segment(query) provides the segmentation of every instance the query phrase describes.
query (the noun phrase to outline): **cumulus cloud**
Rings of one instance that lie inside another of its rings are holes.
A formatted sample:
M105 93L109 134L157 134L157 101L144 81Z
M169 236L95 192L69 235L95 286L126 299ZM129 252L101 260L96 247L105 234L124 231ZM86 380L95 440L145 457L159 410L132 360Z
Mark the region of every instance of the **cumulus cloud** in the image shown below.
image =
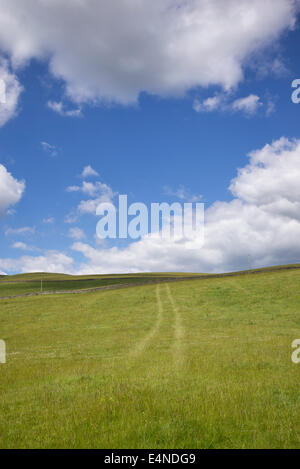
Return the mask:
M193 109L197 112L229 111L234 112L242 112L249 116L254 115L263 104L261 101L259 96L252 94L248 96L237 99L230 101L230 94L223 93L219 93L202 101L202 103L197 97L194 101L193 105ZM274 103L268 95L266 106L266 114L268 115L272 113L274 109Z
M83 181L80 186L70 186L66 188L67 192L79 192L91 197L91 199L81 200L77 208L77 213L82 214L91 214L96 215L96 211L97 207L100 203L112 202L115 194L110 186L106 184L99 181L91 182ZM74 219L71 214L71 219L76 222L76 216Z
M83 230L77 227L72 227L74 228L70 228L68 235L71 238L76 240L80 240L84 238L85 238L85 234Z
M59 114L60 116L65 117L81 117L82 113L81 108L71 109L66 109L66 108L62 102L48 101L47 106L53 111Z
M112 192L111 188L106 184L98 181L94 183L84 181L81 186L71 186L67 188L68 193L69 192L77 192L79 191L83 193L92 197L99 195L105 192L110 193Z
M77 212L73 210L73 211L67 214L64 218L64 222L69 224L74 223L77 221L79 216Z
M66 189L67 192L78 192L82 189L80 188L82 187L74 185L72 186L68 186Z
M178 198L179 200L189 202L196 202L202 200L203 196L200 194L192 194L190 190L183 185L179 185L179 186L176 190L172 190L169 186L165 186L164 189L164 193L167 195Z
M0 127L4 126L9 120L16 116L18 111L18 107L19 97L22 91L22 87L19 82L15 74L11 72L9 68L8 61L0 58L0 84L1 88L0 111ZM1 9L0 11L0 17L1 15ZM0 48L1 50L1 43Z
M15 228L10 228L6 229L5 234L6 236L13 235L13 236L20 235L34 234L35 233L35 229L36 228L32 227L24 226L26 227L22 227L14 229Z
M106 249L102 247L94 247L79 240L72 245L73 252L79 252L85 257L85 261L75 268L75 263L71 257L61 253L53 252L37 257L26 256L17 260L9 259L0 259L0 269L8 272L15 271L48 271L75 272L83 274L102 273L160 271L217 272L238 270L247 267L249 255L253 267L300 262L300 187L299 183L300 173L300 140L291 140L283 138L249 154L249 164L239 170L237 176L230 182L230 190L233 196L232 200L228 202L217 201L205 211L205 241L203 246L202 240L196 232L189 231L185 237L173 240L160 237L157 233L146 236L122 249L117 247Z
M115 2L100 2L96 0L75 1L47 0L0 0L0 48L10 56L14 67L24 66L31 59L49 59L50 72L56 77L65 81L67 95L76 102L115 102L125 104L136 103L142 91L162 96L181 96L188 90L198 86L218 85L227 90L237 85L243 78L243 71L248 59L275 41L281 33L294 27L299 0L192 0L188 1L176 0L119 0ZM64 113L59 101L51 107Z
M50 218L46 218L42 220L42 223L47 224L51 224L55 223L55 218L53 217L48 217Z
M252 94L249 96L235 100L232 104L232 109L235 111L242 111L249 115L255 114L258 109L263 104L260 102L260 98L256 95Z
M104 203L112 203L115 194L114 193L110 186L101 183L101 188L97 189L97 196L94 198L86 200L81 200L77 208L80 214L91 214L96 215L96 210L99 204ZM95 196L96 192L92 195Z
M20 272L24 273L31 272L39 272L58 273L62 272L68 273L72 271L73 259L65 254L55 251L47 251L46 253L40 256L23 256L18 259L0 259L0 269L3 269L8 272Z
M50 156L54 157L58 155L58 151L56 147L53 145L48 143L48 142L43 141L42 140L41 145L44 151L50 155Z
M20 201L25 189L25 181L19 181L12 176L2 164L0 164L0 216L3 215L8 208L16 204Z
M17 249L19 249L25 251L38 251L39 249L32 246L30 246L23 242L15 242L12 246L12 248Z
M291 207L300 202L300 188L299 184L300 170L300 145L298 140L290 140L285 138L281 138L270 145L266 145L263 149L250 153L250 164L239 170L238 175L231 183L230 189L234 196L250 205L267 208L273 207L276 203L278 209L286 204ZM300 218L300 213L298 209L292 212L288 211L286 215ZM279 211L283 214L282 210Z
M224 104L225 96L221 94L217 94L216 96L210 97L206 99L201 102L197 97L194 101L193 105L193 109L197 112L210 112L215 111L219 109L224 109Z
M252 267L295 262L300 261L300 187L299 183L300 173L300 140L290 140L283 138L275 142L251 153L249 164L238 171L237 177L230 183L230 189L234 197L231 202L216 202L206 211L205 242L203 248L201 239L191 233L188 239L173 241L162 239L157 235L151 235L131 244L126 248L97 249L85 243L78 242L73 245L73 249L86 257L86 262L80 266L80 273L103 272L172 271L216 272L236 270L247 267L250 255Z
M85 166L81 174L81 177L84 178L95 177L99 176L98 172L91 167L91 165L86 165L88 166Z

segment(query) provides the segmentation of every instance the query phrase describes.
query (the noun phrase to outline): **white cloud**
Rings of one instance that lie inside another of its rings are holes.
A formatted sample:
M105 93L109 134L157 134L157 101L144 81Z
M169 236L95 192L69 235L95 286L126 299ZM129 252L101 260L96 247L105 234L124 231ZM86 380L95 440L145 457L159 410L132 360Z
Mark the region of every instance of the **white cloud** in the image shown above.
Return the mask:
M48 217L50 218L46 218L42 220L42 223L47 224L53 224L55 222L55 218L53 217Z
M86 262L81 265L80 273L107 272L166 271L218 272L235 270L247 267L249 254L253 267L277 264L300 262L300 187L299 183L300 173L300 140L291 141L283 138L250 154L250 163L239 171L237 177L231 182L230 189L235 197L231 202L216 202L206 212L205 245L201 247L201 241L196 234L188 239L177 242L164 240L155 235L148 236L124 249L113 248L109 249L96 249L85 243L75 243L72 248L86 257Z
M111 198L112 196L112 191L110 187L106 184L102 183L98 181L96 183L92 183L84 181L82 185L82 192L92 197L105 193L110 196L108 197Z
M178 198L180 200L188 202L195 202L200 201L203 197L202 195L198 194L192 194L190 190L185 187L184 185L180 185L176 190L172 190L169 186L165 186L164 189L164 193L167 195Z
M64 222L69 224L74 223L78 220L78 213L75 213L75 211L72 211L72 212L66 215L64 219Z
M85 238L85 234L83 230L77 227L72 227L74 228L70 228L68 235L71 238L76 240L80 240Z
M18 203L23 195L25 188L25 181L19 181L12 176L2 164L0 164L0 215L3 215L8 208Z
M34 227L30 227L27 226L19 228L15 229L11 228L6 229L5 234L6 236L13 235L22 235L33 234L35 233L35 229Z
M193 105L193 109L197 112L211 112L215 111L230 112L242 112L249 116L254 115L263 104L260 99L258 95L251 94L248 96L240 98L230 102L230 94L220 93L212 97L207 98L201 102L197 97L194 101ZM274 103L272 102L270 97L268 97L266 105L266 114L269 115L274 109Z
M232 104L232 109L235 111L242 111L249 115L251 115L255 114L259 107L263 105L260 100L260 99L257 95L251 94L249 96L235 100Z
M266 95L266 115L269 116L275 112L276 108L276 101L278 100L278 96L274 96L267 92Z
M73 259L65 254L55 251L47 251L44 255L38 256L23 256L18 259L0 259L0 268L5 270L8 272L20 272L24 273L31 272L38 272L61 273L59 272L72 273Z
M193 105L193 109L197 112L211 112L223 107L224 101L224 96L220 94L210 97L206 99L201 103L199 99L195 99Z
M108 202L112 202L115 194L110 186L97 180L95 183L91 182L83 181L81 186L70 186L66 188L67 192L80 192L92 198L85 200L81 200L77 208L77 212L80 214L96 214L96 210L97 206L101 203ZM71 219L69 216L68 218L71 222L76 221L76 216L75 219L71 213Z
M257 76L260 79L264 79L268 75L272 74L276 78L281 78L288 77L290 73L282 58L280 56L270 60L265 56L264 60L254 64L253 68L256 70Z
M82 178L95 177L99 176L98 172L91 167L90 165L86 166L85 166L81 174L81 176Z
M24 256L19 259L0 259L0 269L8 272L17 271L54 271L85 274L96 273L163 271L218 272L236 270L248 267L249 254L252 267L300 262L300 140L290 140L283 138L249 154L249 164L239 170L237 176L231 181L230 188L234 198L229 202L215 202L206 212L205 243L202 247L202 241L197 234L189 233L189 237L175 241L163 239L158 235L147 236L123 249L115 247L107 249L100 247L95 248L84 242L75 242L72 247L73 251L82 253L86 259L76 270L74 260L62 253L54 252L37 257Z
M66 189L67 192L79 192L81 189L81 187L79 186L68 186Z
M39 249L32 246L30 246L23 242L15 242L12 246L12 248L17 249L19 249L25 251L38 251Z
M108 186L105 184L98 181L94 183L90 182L83 181L82 185L80 186L70 186L66 188L67 192L81 192L92 197L100 194L104 191L108 191Z
M47 106L53 111L59 114L60 116L65 117L81 117L82 113L81 108L71 109L66 109L62 102L60 102L48 101Z
M16 249L21 249L25 250L27 249L27 245L25 243L21 242L17 242L13 244L12 247Z
M0 128L7 123L7 121L11 119L16 116L18 111L18 107L19 97L22 91L22 87L19 82L15 74L10 71L9 68L8 61L0 58L0 80L4 85L4 99L0 101ZM0 9L0 17L1 15L1 7ZM0 48L1 50L1 43Z
M80 202L77 208L80 214L91 214L96 215L96 210L99 204L104 203L112 203L114 195L114 194L111 188L105 184L104 183L102 194L93 199L83 200Z
M49 154L50 154L50 156L54 157L58 155L58 151L56 147L55 146L44 141L43 142L42 140L41 145L43 149L43 150Z
M14 209L8 209L6 212L6 214L12 216L16 214L16 210Z
M181 96L188 90L198 86L218 85L227 90L236 86L243 78L244 69L249 59L269 45L273 44L282 32L294 27L296 16L295 7L300 5L298 0L194 0L187 1L177 0L119 0L115 2L100 2L96 0L75 1L23 0L0 0L0 48L10 56L14 67L23 66L32 58L41 59L49 58L49 67L54 76L66 82L66 95L77 102L116 102L125 104L137 102L139 94L144 91L161 96ZM65 112L59 101L51 106L58 112Z
M266 145L263 149L250 153L250 164L239 170L238 175L231 183L230 189L234 196L250 205L269 207L275 203L286 201L294 204L300 202L300 187L299 183L300 173L300 141L281 138L270 145ZM295 211L293 216L297 215L297 211Z

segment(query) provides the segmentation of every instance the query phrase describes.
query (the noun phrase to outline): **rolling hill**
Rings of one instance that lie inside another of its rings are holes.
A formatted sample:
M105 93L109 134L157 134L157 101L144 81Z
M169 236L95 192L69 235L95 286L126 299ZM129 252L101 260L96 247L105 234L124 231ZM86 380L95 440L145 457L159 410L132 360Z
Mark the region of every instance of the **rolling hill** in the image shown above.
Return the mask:
M0 448L62 447L83 448L300 448L300 405L299 388L300 366L291 362L291 342L300 336L300 268L296 265L222 275L203 276L192 280L193 274L177 274L177 279L171 274L147 274L120 276L93 276L77 278L52 274L31 274L4 278L0 282L0 296L30 293L39 288L41 277L48 291L89 289L133 284L131 288L86 292L80 296L67 293L0 299L0 338L6 341L8 362L0 367Z

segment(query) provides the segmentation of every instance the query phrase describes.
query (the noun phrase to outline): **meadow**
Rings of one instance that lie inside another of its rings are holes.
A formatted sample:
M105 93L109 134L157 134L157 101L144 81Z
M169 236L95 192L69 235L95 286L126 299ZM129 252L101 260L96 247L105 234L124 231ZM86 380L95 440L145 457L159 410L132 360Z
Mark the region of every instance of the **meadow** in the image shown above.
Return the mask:
M41 292L48 293L89 290L120 285L120 286L152 283L159 278L164 279L169 279L187 276L191 278L197 276L194 274L178 274L170 273L148 274L144 274L100 275L95 275L75 276L62 274L34 273L32 274L21 274L7 277L5 276L0 277L0 299L11 296L36 294Z
M7 363L0 366L0 448L300 448L300 366L291 362L292 341L300 337L300 269L292 268L288 270L266 271L258 275L242 274L229 277L217 277L161 283L162 275L156 275L157 283L116 290L78 294L65 294L7 299L0 299L0 338L7 342ZM38 277L25 275L0 279L0 293L20 294L28 283L41 281ZM81 281L86 284L87 280L54 276L51 280L71 289ZM93 281L125 281L128 276L97 276Z

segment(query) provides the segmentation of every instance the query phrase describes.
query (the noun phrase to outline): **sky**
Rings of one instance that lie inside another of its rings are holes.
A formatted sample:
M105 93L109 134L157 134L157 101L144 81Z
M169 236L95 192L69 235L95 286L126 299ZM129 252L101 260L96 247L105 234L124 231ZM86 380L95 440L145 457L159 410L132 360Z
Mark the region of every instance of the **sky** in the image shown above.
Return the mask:
M113 3L93 0L0 0L0 82L5 83L6 99L0 103L0 274L11 274L25 272L62 272L74 274L175 271L190 272L219 272L300 262L300 105L292 101L292 81L300 77L299 57L300 31L299 25L300 1L296 0L159 0L117 0ZM198 201L205 204L205 241L203 245L196 232L181 240L166 240L150 235L137 240L98 240L96 234L97 217L96 206L102 202L118 203L119 194L127 194L129 203L184 202Z

